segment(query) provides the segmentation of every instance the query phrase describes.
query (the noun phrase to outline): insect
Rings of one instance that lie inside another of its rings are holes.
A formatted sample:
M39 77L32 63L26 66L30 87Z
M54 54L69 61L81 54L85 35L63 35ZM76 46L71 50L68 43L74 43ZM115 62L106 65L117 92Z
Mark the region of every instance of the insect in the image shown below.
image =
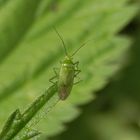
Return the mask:
M54 29L57 34L61 40L64 48L65 54L67 56L65 56L63 61L61 63L61 67L59 71L59 73L57 73L56 68L54 68L55 76L50 79L50 82L54 83L52 80L56 78L57 78L57 82L55 82L56 85L57 83L58 92L58 96L59 96L61 100L65 100L69 95L72 89L73 85L78 83L81 81L79 81L75 83L74 82L74 78L78 76L77 75L82 71L78 68L79 61L75 62L73 62L73 57L85 44L85 43L79 47L76 51L74 51L72 55L68 54L65 44L62 37L61 37L59 33L54 26Z

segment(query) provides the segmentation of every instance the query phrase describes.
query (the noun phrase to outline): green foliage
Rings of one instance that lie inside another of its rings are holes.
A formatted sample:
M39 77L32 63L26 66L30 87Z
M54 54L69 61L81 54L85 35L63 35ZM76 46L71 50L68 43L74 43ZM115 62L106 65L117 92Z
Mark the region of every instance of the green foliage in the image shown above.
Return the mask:
M80 108L84 110L81 116L69 125L68 130L58 136L54 137L48 140L86 140L84 139L93 140L139 140L140 138L140 81L139 75L140 69L140 31L140 15L138 14L135 18L123 31L123 33L126 33L132 36L134 41L127 53L129 56L125 65L114 78L114 79L109 82L104 88L97 93L97 98L92 102Z
M84 104L94 99L95 97L92 93L104 87L115 72L120 68L125 53L131 43L130 39L124 36L116 35L134 16L137 11L137 6L133 4L127 4L128 0L120 0L116 1L110 0L91 0L76 0L66 1L62 0L58 1L52 0L47 1L45 0L9 0L1 5L0 14L0 62L0 108L1 112L0 117L1 130L10 113L19 108L20 110L18 114L14 112L9 118L3 129L2 135L11 138L23 128L24 128L16 138L28 139L40 134L36 131L33 131L35 128L48 137L59 133L65 129L63 123L67 122L77 117L80 112L76 106ZM64 37L64 40L70 53L86 41L90 39L93 40L87 44L86 47L80 50L74 59L80 61L81 76L82 82L74 87L70 96L65 102L60 101L58 102L56 90L51 90L50 95L47 94L49 90L45 93L43 89L50 88L49 78L53 77L53 67L59 66L59 61L63 59L64 55L63 49L60 41L52 28L54 25ZM32 121L25 127L23 127L34 117ZM16 122L15 121L17 115L20 116ZM57 101L58 103L54 108Z

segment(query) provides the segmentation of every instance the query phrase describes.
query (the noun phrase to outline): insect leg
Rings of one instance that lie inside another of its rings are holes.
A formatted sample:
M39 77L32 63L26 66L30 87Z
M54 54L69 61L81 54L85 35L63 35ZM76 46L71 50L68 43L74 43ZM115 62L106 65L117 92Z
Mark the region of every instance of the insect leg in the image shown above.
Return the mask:
M76 77L81 71L80 69L79 71L78 64L79 66L79 61L78 61L74 63L75 67L75 73L74 77Z
M49 83L50 82L54 84L57 82L52 81L57 78L58 78L58 74L56 70L57 70L57 68L53 68L55 75L54 77L53 75L53 77L49 79Z
M75 81L74 85L78 84L82 81L84 80L80 80L76 82Z
M82 80L78 77L75 78L78 78L78 81L74 82L74 86L75 85L81 82L82 81L84 80Z
M80 69L78 68L79 62L79 61L78 61L74 63L76 70Z
M75 70L74 78L75 77L82 71L80 70Z
M49 83L50 82L54 84L56 84L56 82L52 81L57 78L56 74L55 76L49 79Z
M78 77L76 76L82 71L80 70L75 70L75 75L73 76L79 79L79 80L73 84L75 85L81 82L82 80Z
M58 71L56 71L60 69L58 68L53 68L55 75L56 76L58 77Z

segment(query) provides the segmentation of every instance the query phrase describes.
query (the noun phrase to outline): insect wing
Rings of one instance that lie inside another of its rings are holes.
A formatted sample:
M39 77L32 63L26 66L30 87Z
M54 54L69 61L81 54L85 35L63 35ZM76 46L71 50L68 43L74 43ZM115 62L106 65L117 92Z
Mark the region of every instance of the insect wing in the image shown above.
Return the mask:
M70 69L67 65L67 68L66 66L62 66L60 72L58 83L58 92L60 99L65 100L67 98L71 91L73 84L74 79L74 75L75 71L74 68L71 67Z

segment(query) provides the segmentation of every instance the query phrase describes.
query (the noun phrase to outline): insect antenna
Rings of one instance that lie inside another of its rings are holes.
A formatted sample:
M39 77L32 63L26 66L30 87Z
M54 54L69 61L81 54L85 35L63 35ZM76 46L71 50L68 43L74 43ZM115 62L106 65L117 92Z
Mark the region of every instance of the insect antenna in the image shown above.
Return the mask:
M67 51L66 46L62 37L59 33L55 27L53 27L53 28L58 36L62 42L64 49L66 55L68 56L68 55Z
M83 44L70 56L74 56L80 49L86 45L86 43Z
M94 40L92 39L90 39L84 43L74 52L73 53L71 56L73 56L83 47L90 41Z

